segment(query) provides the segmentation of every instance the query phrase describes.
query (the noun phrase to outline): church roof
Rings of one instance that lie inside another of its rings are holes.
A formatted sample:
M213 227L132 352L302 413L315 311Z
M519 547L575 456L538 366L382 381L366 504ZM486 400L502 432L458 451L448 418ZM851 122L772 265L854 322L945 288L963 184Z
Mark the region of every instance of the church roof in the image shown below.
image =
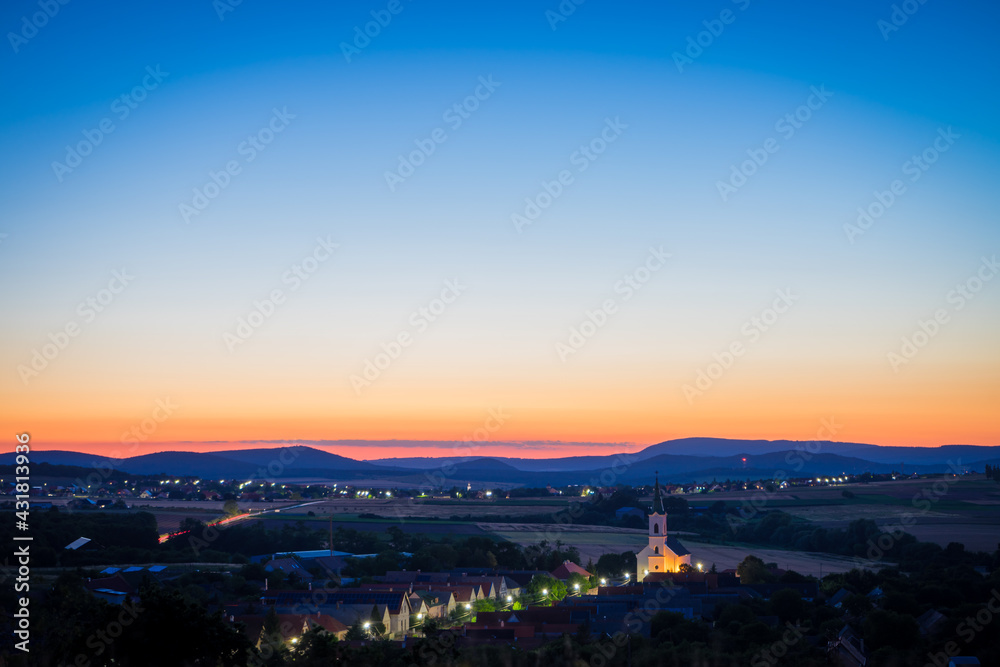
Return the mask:
M663 504L660 486L658 480L658 473L657 471L654 492L652 511L655 514L660 514L665 515L666 513Z
M666 540L666 545L675 555L679 557L692 554L691 552L685 548L677 538L673 536L668 536Z

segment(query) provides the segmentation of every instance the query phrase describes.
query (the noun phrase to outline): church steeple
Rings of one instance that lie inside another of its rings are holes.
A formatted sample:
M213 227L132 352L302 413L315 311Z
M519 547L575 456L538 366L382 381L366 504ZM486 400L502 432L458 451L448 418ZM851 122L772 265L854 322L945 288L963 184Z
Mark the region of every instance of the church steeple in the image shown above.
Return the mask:
M653 501L652 512L655 514L665 515L666 513L663 504L661 492L658 477L658 471L656 471L656 478Z

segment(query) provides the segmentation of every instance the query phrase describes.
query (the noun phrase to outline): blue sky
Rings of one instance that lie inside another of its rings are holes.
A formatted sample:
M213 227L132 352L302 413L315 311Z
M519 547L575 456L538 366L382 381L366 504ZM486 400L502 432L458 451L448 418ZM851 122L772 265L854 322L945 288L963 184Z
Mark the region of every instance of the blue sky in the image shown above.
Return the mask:
M972 396L995 391L998 288L991 286L920 356L921 368L903 380L885 355L997 248L998 98L997 7L989 2L925 3L890 33L893 4L719 2L672 6L588 1L551 27L558 2L440 3L401 0L399 13L347 61L341 46L389 2L264 4L246 0L219 17L217 2L66 4L27 40L7 37L0 80L7 101L0 110L0 203L4 211L0 275L11 288L4 297L4 396L31 414L46 403L73 416L51 436L65 439L93 396L104 397L100 424L141 413L141 403L168 392L191 395L203 421L275 403L265 395L213 402L254 382L323 395L301 418L313 424L361 412L374 420L418 420L427 437L449 437L454 403L469 416L499 401L525 402L524 438L615 441L718 434L766 434L767 426L743 415L764 384L767 407L775 437L805 436L824 405L854 417L854 440L888 438L896 426L909 433L906 402L925 403L949 386L956 402L927 419L974 421L959 439L996 442ZM352 393L349 378L407 323L407 316L458 275L470 285L468 295L367 394ZM682 389L782 287L802 295L792 314L697 406L685 401ZM137 281L42 376L25 383L17 368L123 265L135 270ZM222 336L326 234L342 248L236 355L225 347ZM672 260L578 355L561 360L557 345L656 245L672 253ZM849 242L844 228L948 127L958 138L868 231ZM609 405L600 427L568 427L572 410L560 400L522 397L514 387L525 378L547 396L589 388L592 402ZM510 219L565 169L574 180L536 222L518 232ZM393 192L384 175L440 127L448 138ZM204 211L186 222L180 209L231 160L240 170ZM59 179L51 166L106 118L114 127L79 165ZM779 148L725 201L718 184L771 137ZM288 432L287 437L399 437L365 424ZM290 121L250 163L239 146L270 123L276 109ZM625 129L581 172L572 159L611 121ZM444 114L476 91L483 79L499 83L458 128ZM112 101L141 84L150 69L165 74L124 119ZM775 123L807 104L815 88L831 93L789 137ZM22 33L22 18L40 11L37 3L12 2L0 14L5 33ZM851 401L851 385L870 386L892 407L875 416L870 397ZM706 46L679 70L676 58L700 35ZM259 437L283 437L284 406ZM430 408L406 402L414 387L426 387ZM87 378L99 371L108 387L88 387ZM176 435L198 439L193 422Z

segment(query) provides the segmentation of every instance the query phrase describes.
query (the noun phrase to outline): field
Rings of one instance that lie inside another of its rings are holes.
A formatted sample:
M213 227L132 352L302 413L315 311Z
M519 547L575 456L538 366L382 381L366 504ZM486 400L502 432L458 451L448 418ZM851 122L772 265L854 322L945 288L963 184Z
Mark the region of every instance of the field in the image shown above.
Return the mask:
M933 480L905 480L845 485L834 487L803 487L776 494L713 494L703 497L712 501L721 500L732 506L744 506L755 497L764 500L763 509L779 509L829 528L843 528L856 519L872 519L885 530L900 526L919 539L945 546L950 542L961 542L970 550L995 551L1000 543L1000 485L977 476L958 477L950 476ZM854 497L845 497L845 491Z
M772 549L756 546L727 546L699 543L681 534L676 534L681 541L692 553L692 564L701 563L706 570L714 563L719 570L733 569L748 555L752 554L769 563L774 562L781 568L794 570L802 574L819 576L837 572L843 572L863 565L860 561L830 555ZM614 529L564 530L565 526L554 524L546 526L540 525L524 526L520 529L513 529L508 525L492 532L498 536L522 545L534 544L543 539L551 543L558 539L566 544L576 546L581 553L581 560L584 564L591 559L595 562L605 553L619 553L629 550L638 552L647 542L645 530Z
M382 533L394 525L409 533L422 533L438 540L450 535L491 535L525 545L545 540L578 547L584 562L606 553L640 549L645 543L645 530L573 524L567 509L582 499L571 496L508 499L392 498L238 503L241 510L262 514L250 520L263 522L268 528L278 528L292 521L303 521L320 531L335 526ZM917 538L944 546L953 541L964 543L969 550L994 551L1000 542L1000 486L979 476L949 477L813 487L795 487L771 493L762 491L682 495L693 512L701 512L720 500L730 507L778 509L828 528L843 528L856 519L871 519L884 529L902 525ZM832 556L787 551L750 545L724 545L697 543L692 536L674 532L692 552L694 561L724 569L733 567L749 553L801 572L814 574L842 571L855 565L854 561ZM223 516L223 501L154 500L133 500L131 511L153 512L161 533L176 531L182 521L188 517L207 522ZM546 524L518 522L518 517L552 517ZM65 505L70 499L52 498L53 504Z

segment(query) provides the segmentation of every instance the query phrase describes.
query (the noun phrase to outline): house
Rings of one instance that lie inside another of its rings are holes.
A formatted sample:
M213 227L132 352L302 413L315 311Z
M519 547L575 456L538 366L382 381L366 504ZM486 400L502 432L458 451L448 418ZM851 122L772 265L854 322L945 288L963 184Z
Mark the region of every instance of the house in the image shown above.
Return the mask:
M112 576L101 578L91 579L84 583L84 587L97 597L105 600L114 604L122 604L128 596L134 596L136 591L135 586L128 581L121 573L117 573Z
M568 560L566 560L551 572L551 576L556 579L563 581L568 579L575 574L588 579L592 575L586 569Z
M449 591L439 591L427 589L414 591L412 595L419 597L422 602L422 607L429 618L436 618L434 619L446 618L458 606L453 592Z
M931 634L940 627L940 625L947 619L940 613L932 609L926 612L917 618L917 621L921 635L926 636Z
M661 491L657 474L654 490L652 511L648 518L648 544L637 555L637 567L636 580L641 582L647 575L659 572L676 572L683 565L691 566L691 554L676 538L668 536L667 529L667 515L663 504Z
M277 614L278 632L284 642L294 643L302 635L309 630L316 629L336 636L338 640L345 640L349 627L331 616L317 612L313 614L304 615L300 614ZM237 624L242 624L244 633L257 648L268 643L264 633L264 629L266 618L264 614L230 616L230 622Z
M836 654L841 664L847 667L863 667L867 665L868 655L864 647L864 641L849 625L845 625L835 639L828 643L828 652Z
M409 630L411 611L408 592L358 589L315 589L310 591L277 591L266 593L261 599L265 604L273 606L280 613L292 613L303 610L314 612L318 611L331 616L349 626L355 623L376 622L383 623L389 636L400 636L406 634Z
M283 557L274 559L266 563L264 567L267 572L281 571L286 577L294 574L297 576L299 581L309 582L314 579L313 575L303 568L301 564L293 557Z
M840 608L845 600L852 593L844 588L840 588L826 603L835 608Z

